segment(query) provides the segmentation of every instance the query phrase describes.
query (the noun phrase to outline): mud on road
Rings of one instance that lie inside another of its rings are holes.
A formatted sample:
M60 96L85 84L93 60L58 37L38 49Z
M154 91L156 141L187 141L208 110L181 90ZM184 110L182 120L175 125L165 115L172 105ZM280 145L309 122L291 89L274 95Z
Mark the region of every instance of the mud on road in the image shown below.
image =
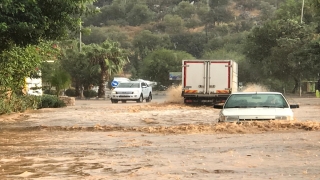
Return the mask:
M243 124L225 123L215 123L219 111L210 107L192 107L161 102L146 104L129 103L123 104L111 104L105 101L77 101L76 106L59 109L46 109L18 115L5 116L0 117L0 179L320 179L320 152L320 107L319 100L314 98L293 98L289 101L300 104L300 108L294 110L297 120L293 121L248 122Z

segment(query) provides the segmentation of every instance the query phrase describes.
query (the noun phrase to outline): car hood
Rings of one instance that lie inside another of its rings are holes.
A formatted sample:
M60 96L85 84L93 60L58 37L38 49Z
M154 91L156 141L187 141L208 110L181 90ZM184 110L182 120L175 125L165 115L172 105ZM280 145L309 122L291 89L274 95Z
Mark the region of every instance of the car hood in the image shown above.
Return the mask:
M116 88L113 90L119 92L126 91L133 91L140 90L140 88Z
M289 108L226 108L228 109L224 109L221 111L221 115L226 116L238 116L240 120L241 119L273 119L281 117L288 117L288 119L292 119L293 117L293 113L291 109Z
M141 91L141 89L139 88L116 88L112 91L115 93L116 92L118 94L125 94L140 93Z

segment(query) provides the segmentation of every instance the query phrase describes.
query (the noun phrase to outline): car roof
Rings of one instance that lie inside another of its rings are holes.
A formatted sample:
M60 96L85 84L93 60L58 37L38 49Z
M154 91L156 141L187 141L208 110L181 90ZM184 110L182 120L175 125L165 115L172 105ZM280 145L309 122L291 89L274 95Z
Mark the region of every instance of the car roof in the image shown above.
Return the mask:
M282 95L282 93L278 92L235 92L231 94L278 94Z

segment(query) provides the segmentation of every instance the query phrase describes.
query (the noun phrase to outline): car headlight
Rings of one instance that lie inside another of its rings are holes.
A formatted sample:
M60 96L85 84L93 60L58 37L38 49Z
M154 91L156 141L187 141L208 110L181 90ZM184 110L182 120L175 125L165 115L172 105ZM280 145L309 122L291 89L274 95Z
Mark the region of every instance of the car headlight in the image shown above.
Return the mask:
M137 90L132 92L134 93L132 94L139 94L139 91Z
M111 94L116 94L117 92L116 91L112 91Z

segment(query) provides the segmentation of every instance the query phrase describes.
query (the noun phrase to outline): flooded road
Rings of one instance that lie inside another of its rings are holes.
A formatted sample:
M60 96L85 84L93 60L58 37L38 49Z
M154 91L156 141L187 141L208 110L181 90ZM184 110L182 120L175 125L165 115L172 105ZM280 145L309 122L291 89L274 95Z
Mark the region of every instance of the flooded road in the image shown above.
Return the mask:
M139 104L135 103L115 104L100 100L80 100L76 102L76 106L59 109L45 109L26 113L0 117L0 179L138 179L262 179L320 179L320 152L320 107L319 100L314 98L295 98L290 100L300 104L301 108L295 109L296 121L251 122L239 125L232 123L215 123L219 111L209 107L190 107L179 104L164 103L160 96L155 102Z

